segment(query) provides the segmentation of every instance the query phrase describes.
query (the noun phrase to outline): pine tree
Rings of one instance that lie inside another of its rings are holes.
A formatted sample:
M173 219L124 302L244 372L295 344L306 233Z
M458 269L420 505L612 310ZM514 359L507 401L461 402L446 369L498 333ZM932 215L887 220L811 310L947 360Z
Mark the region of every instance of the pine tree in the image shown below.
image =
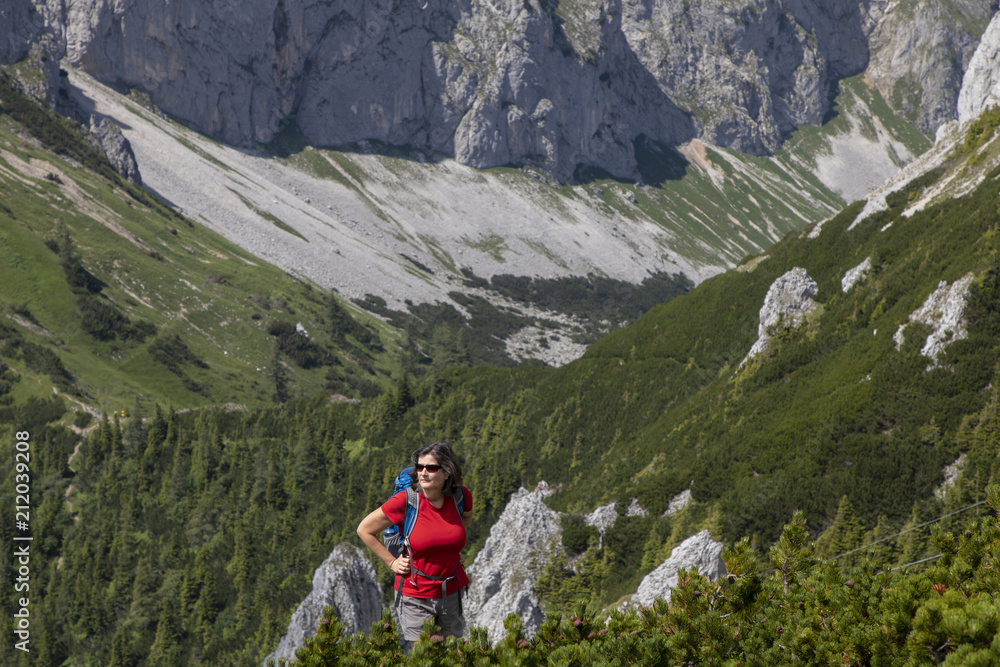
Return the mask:
M275 342L271 362L271 377L274 387L274 391L273 400L275 404L282 404L287 402L291 397L288 382L287 372L281 360L280 352L277 344Z
M878 563L885 563L894 562L897 550L895 540L889 538L896 532L885 516L881 514L873 528L862 535L861 545L867 545L861 554Z
M173 601L166 600L160 614L154 639L146 663L152 667L176 667L184 662L181 658L182 654L180 622Z
M815 546L810 542L808 533L806 529L804 514L801 510L795 510L790 523L785 526L779 539L770 550L770 564L780 575L784 592L788 594L790 585L796 580L797 575L811 568L815 562L814 554Z
M857 519L853 506L845 494L841 499L833 522L816 542L816 556L827 559L834 558L859 546L862 533L862 528Z

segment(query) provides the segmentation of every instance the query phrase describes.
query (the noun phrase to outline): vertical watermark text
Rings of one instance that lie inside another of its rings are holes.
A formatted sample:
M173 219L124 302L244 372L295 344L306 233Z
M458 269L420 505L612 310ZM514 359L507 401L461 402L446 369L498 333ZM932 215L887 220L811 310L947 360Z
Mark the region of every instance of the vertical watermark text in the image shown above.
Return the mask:
M15 483L15 525L13 565L16 573L14 590L19 594L14 619L15 648L29 653L30 631L29 613L30 597L30 546L32 538L30 530L30 504L31 486L30 433L26 431L19 431L14 434L16 439L14 463Z

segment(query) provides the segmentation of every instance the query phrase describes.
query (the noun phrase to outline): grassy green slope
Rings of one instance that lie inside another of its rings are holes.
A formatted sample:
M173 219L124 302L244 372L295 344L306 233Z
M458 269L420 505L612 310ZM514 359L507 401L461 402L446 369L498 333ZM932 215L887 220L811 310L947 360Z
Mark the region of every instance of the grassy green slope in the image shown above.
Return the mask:
M84 401L106 410L131 409L136 401L184 407L225 402L250 403L272 400L274 389L271 371L275 339L266 332L270 322L302 323L318 347L331 355L326 365L307 370L282 356L292 394L313 394L323 386L328 368L333 368L333 389L351 394L356 386L376 386L390 361L390 354L334 339L326 292L255 258L204 227L184 219L146 193L116 178L104 162L104 171L95 173L96 155L70 157L52 152L70 144L84 145L73 126L34 107L26 118L11 102L15 92L6 90L6 113L0 114L0 311L0 322L16 328L20 336L56 353L73 379L64 387ZM64 229L87 270L106 285L96 298L132 321L154 324L157 334L144 340L98 339L82 327L78 296L71 288L53 246ZM17 386L15 394L51 395L54 384L47 374L34 372L17 354L5 354L5 362L32 379ZM173 371L150 355L150 346L176 336L189 348L190 357ZM350 308L357 318L392 335L374 319Z

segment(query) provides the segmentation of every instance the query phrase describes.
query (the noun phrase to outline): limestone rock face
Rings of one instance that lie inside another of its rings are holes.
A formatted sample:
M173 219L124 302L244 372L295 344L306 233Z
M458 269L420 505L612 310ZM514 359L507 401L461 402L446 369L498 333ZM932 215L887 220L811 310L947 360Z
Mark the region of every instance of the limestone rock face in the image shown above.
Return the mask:
M160 109L209 136L237 146L270 141L283 125L292 121L312 145L356 145L366 141L425 148L475 167L534 163L564 181L593 166L621 177L642 179L641 157L698 136L718 145L760 155L776 148L795 126L821 123L830 111L830 90L837 79L867 71L889 101L931 130L952 117L963 69L996 7L979 0L892 2L888 0L705 0L693 4L664 0L578 0L556 3L545 0L367 0L247 0L243 2L133 0L10 0L0 10L4 25L18 25L0 45L0 63L23 58L31 44L47 39L69 62L107 83L144 89Z
M936 363L948 345L967 336L964 314L966 303L966 297L974 275L969 273L949 286L945 281L941 281L937 289L929 295L921 307L911 314L908 323L901 325L893 337L898 350L905 341L905 330L909 322L920 322L933 328L921 350L921 354Z
M138 166L130 144L117 124L106 118L99 121L92 115L90 121L90 138L95 147L104 153L119 174L128 181L137 184L142 182Z
M759 337L750 350L744 362L766 350L768 342L775 327L781 325L787 328L795 328L804 323L808 315L814 311L819 305L811 298L817 294L818 286L804 269L796 267L781 276L769 288L759 315Z
M862 263L846 272L845 276L842 279L841 285L844 293L848 292L856 283L865 277L871 268L871 258L867 257Z
M61 0L6 0L0 3L0 65L12 64L23 60L40 73L40 77L17 77L19 85L25 93L50 107L58 106L56 94L60 85L59 62L65 52L65 44L62 35L63 16Z
M963 72L969 65L980 38L997 9L997 3L990 0L957 0L946 2L899 2L895 0L869 0L868 21L870 28L869 46L872 56L866 72L868 78L876 84L885 99L900 113L916 120L922 131L932 134L945 122L956 118L956 103L962 83Z
M295 650L303 646L305 638L315 634L326 606L334 606L336 615L344 625L347 633L366 631L382 616L382 594L373 566L367 561L359 548L342 542L335 547L329 556L313 574L313 589L294 613L286 633L281 639L277 649L267 658L293 658Z
M994 17L982 38L966 70L958 100L957 114L959 123L963 124L978 117L984 110L992 106L1000 105L1000 18Z
M672 551L670 557L643 579L627 606L649 606L659 597L669 602L672 588L677 584L679 570L696 567L699 573L713 581L726 574L726 569L721 557L723 547L722 543L714 541L706 529L685 540Z
M693 499L693 497L690 489L685 489L685 490L673 497L669 503L667 508L663 514L663 516L670 516L682 510L688 506Z
M491 529L490 536L467 571L471 582L462 601L467 624L485 627L488 631L491 642L496 643L505 637L503 621L512 611L522 618L525 636L532 636L545 619L534 591L535 584L553 555L561 549L559 515L544 504L543 499L552 493L544 481L531 493L523 488L514 494L495 525Z
M685 107L697 119L702 140L759 155L779 146L784 134L801 124L820 124L829 107L826 97L832 79L861 72L867 63L868 50L863 26L866 18L859 3L840 0L820 2L768 0L734 3L723 0L707 0L696 3L667 2L663 0L625 0L624 31L631 47L664 89L676 100L691 100Z

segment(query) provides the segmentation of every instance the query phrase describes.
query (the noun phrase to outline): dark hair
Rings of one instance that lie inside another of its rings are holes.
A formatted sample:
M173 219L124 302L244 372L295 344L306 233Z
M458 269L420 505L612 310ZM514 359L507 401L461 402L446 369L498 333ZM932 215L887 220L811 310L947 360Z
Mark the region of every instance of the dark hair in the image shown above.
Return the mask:
M415 466L420 458L426 455L433 455L437 462L448 475L444 485L443 492L444 496L451 496L454 492L462 487L463 477L461 466L448 442L436 441L422 446L413 453L411 463ZM416 489L419 487L418 476L413 474L412 488Z

